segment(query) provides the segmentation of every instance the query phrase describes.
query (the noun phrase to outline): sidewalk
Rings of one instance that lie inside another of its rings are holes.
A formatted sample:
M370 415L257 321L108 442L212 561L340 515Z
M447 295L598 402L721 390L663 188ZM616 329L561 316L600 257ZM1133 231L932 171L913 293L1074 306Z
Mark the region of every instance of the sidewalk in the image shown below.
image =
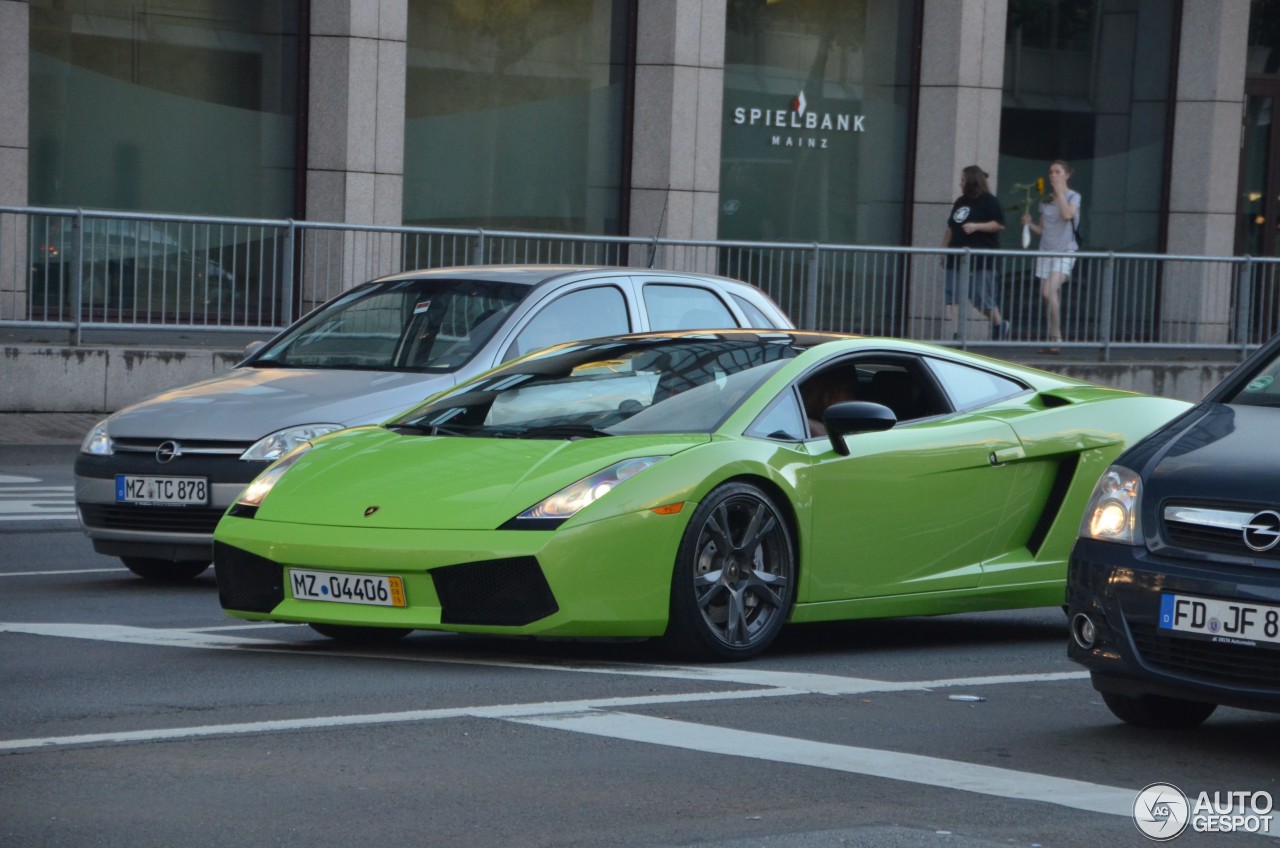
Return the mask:
M31 446L62 445L79 446L87 433L96 423L107 416L102 413L0 413L0 445L6 446L17 445Z
M85 436L94 424L106 417L104 413L0 413L0 468L39 465L71 465Z

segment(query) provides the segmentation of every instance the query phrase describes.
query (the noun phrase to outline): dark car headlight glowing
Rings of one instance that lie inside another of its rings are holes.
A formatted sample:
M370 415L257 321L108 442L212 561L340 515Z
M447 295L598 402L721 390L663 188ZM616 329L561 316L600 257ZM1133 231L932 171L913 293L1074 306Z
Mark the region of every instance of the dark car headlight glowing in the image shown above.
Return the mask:
M668 456L649 456L627 459L616 463L576 482L559 491L521 513L508 526L542 529L558 525L607 494L620 483L661 461Z
M1141 481L1137 474L1123 466L1113 465L1099 479L1088 502L1080 530L1080 537L1097 540L1133 544L1142 538L1140 523Z

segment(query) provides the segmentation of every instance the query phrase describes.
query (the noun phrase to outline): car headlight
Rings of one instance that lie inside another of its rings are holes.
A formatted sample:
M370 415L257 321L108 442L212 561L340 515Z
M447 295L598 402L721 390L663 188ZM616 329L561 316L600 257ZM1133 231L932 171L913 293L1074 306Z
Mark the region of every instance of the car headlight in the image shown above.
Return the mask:
M1134 544L1142 538L1140 522L1141 482L1137 474L1123 466L1112 465L1102 476L1096 485L1087 505L1080 531L1080 537L1098 540Z
M111 456L114 452L114 444L107 432L107 420L103 420L94 426L85 437L80 448L81 453L97 456Z
M261 439L249 448L240 456L240 460L271 461L279 459L300 445L327 434L344 428L340 424L309 424L296 426L280 430Z
M598 500L623 481L667 458L666 456L649 456L623 460L572 484L531 507L516 517L507 527L537 529L554 527L568 519L584 508Z
M311 448L311 443L304 442L283 458L271 466L252 481L239 495L230 510L232 515L251 518L265 498L284 474L299 459Z

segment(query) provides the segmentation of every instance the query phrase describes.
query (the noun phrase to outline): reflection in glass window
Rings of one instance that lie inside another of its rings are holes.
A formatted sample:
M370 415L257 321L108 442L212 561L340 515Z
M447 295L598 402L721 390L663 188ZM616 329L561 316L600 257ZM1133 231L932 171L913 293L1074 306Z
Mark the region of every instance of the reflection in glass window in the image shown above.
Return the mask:
M726 239L892 244L902 241L915 3L892 0L805 0L801 2L771 3L728 0L727 13L719 236Z
M618 232L621 194L622 114L625 81L627 0L544 0L516 3L487 0L408 0L404 220L406 224L498 227L611 234Z
M926 361L958 410L970 409L1019 394L1027 389L1021 384L990 372L931 357Z
M627 333L631 330L625 298L619 290L610 286L599 286L571 292L560 297L539 311L520 333L503 359L509 359L547 347L587 336L604 336Z
M162 4L140 0L32 0L30 4L30 203L40 205L282 218L294 215L294 153L297 94L297 0L262 3L251 0L167 0Z
M1003 199L1008 205L1023 198L1007 187L1047 175L1048 162L1060 158L1072 164L1071 188L1083 195L1082 230L1089 250L1130 250L1155 251L1159 249L1166 134L1171 115L1169 93L1173 59L1173 33L1178 4L1163 0L1009 0L1007 22L999 171Z
M650 329L655 331L737 327L737 322L722 301L710 291L694 286L658 284L646 284L643 289L644 300L649 317Z

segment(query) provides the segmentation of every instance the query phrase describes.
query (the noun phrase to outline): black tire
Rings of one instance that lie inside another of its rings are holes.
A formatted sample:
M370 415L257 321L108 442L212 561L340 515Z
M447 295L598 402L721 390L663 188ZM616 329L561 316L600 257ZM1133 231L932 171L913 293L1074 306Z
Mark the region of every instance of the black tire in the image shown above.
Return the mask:
M202 574L210 565L210 561L172 561L163 559L143 557L120 557L123 564L137 576L156 582L167 583L186 582Z
M1125 722L1140 727L1158 729L1189 729L1199 726L1216 710L1218 704L1186 700L1151 694L1128 696L1103 691L1102 696L1106 705L1115 716Z
M774 641L790 612L795 597L796 559L789 523L769 495L754 485L731 482L712 491L693 513L680 544L673 573L669 623L664 639L669 648L685 658L721 661L742 661L760 654Z
M411 633L412 629L312 623L308 625L316 632L341 643L353 645L382 645L394 643Z

